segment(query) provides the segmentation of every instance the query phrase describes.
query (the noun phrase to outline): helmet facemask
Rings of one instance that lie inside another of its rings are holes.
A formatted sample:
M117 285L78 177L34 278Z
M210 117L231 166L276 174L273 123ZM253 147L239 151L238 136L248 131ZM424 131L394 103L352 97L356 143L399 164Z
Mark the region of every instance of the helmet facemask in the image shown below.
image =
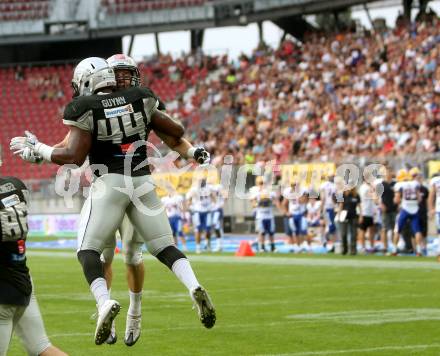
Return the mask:
M118 89L125 89L129 87L136 87L140 85L140 77L139 72L137 68L127 67L119 67L119 66L114 68L117 86Z

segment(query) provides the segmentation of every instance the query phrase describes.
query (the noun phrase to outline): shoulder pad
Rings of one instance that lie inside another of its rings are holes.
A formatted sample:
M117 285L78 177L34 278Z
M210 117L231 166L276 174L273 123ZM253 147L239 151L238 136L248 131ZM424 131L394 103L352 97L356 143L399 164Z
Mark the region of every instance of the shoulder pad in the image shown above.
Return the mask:
M158 100L159 100L159 106L156 108L161 111L165 111L167 109L164 102L156 95L156 93L149 88L148 87L144 87L145 91Z
M74 98L66 107L64 113L64 120L74 121L74 120L82 115L89 110L93 109L93 102L96 101L95 95L91 96L83 96Z
M163 111L167 110L166 109L166 106L164 102L148 87L139 87L144 90L145 95L146 95L149 97L153 97L159 101L158 110Z

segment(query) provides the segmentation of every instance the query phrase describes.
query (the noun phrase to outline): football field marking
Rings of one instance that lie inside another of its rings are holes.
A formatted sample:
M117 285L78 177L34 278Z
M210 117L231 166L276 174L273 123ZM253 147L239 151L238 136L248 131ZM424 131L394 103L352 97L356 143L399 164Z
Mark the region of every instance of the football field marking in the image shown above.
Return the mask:
M403 309L394 309L372 310L357 310L345 312L326 312L320 313L298 314L289 315L285 318L304 321L305 320L313 320L321 322L331 322L355 325L379 325L389 323L396 323L431 320L440 320L440 309L428 308L407 308Z
M288 265L299 266L322 267L342 267L363 268L396 269L411 269L434 270L440 270L440 263L436 262L422 261L398 261L398 257L392 260L380 260L348 259L320 258L312 257L308 258L280 257L243 257L212 255L192 255L188 257L191 262L200 262L230 264L248 264L271 265ZM35 256L59 258L76 258L76 254L74 251L70 252L43 251L27 250L27 256ZM145 253L144 260L157 260L152 256ZM117 254L114 258L123 259L122 254Z
M258 356L311 356L326 355L347 354L347 353L351 354L356 353L360 354L367 353L371 353L387 351L401 351L420 350L432 348L440 348L440 344L422 344L420 345L402 345L388 346L369 348L356 349L334 350L313 351L278 354L261 354Z

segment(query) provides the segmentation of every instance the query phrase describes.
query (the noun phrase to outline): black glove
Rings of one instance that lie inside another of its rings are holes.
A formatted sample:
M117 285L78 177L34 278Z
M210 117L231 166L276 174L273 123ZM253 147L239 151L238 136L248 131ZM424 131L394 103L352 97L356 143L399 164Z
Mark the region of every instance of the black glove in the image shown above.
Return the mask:
M208 164L210 161L210 156L209 152L206 151L205 148L201 147L199 147L194 151L194 155L193 158L200 164Z

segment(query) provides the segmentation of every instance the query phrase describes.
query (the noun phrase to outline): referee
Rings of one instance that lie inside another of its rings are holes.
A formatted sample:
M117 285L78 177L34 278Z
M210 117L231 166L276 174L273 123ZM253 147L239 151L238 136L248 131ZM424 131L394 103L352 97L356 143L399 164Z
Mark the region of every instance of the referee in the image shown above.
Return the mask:
M28 230L27 219L27 208L28 192L22 181L12 177L0 177L0 356L6 356L9 344L14 330L21 340L26 350L29 355L54 356L67 356L64 352L51 345L47 336L39 309L33 290L32 282L26 262L25 249L25 242Z

